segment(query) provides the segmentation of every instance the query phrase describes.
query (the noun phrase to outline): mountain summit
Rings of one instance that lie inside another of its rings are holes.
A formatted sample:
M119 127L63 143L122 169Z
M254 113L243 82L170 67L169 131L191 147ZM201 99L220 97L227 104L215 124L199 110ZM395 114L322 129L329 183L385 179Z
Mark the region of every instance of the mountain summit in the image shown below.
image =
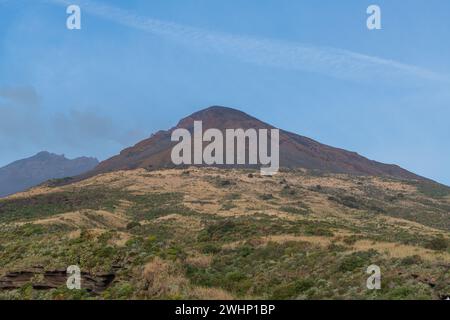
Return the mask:
M166 131L158 131L149 138L142 141L131 147L124 149L120 154L102 162L92 171L88 175L90 176L101 173L119 170L125 170L139 168L153 169L174 167L171 158L171 149L176 143L171 141L171 133L178 128L183 128L193 132L193 121L202 121L204 130L215 128L222 130L243 128L241 129L274 129L272 125L263 122L241 111L227 107L213 106L194 113L179 121L176 126ZM385 164L368 159L356 153L322 144L309 138L286 131L280 129L280 166L290 168L302 168L318 170L333 173L343 173L359 175L387 176L408 179L425 179L396 165Z
M30 188L50 179L61 178L79 175L93 169L98 164L98 160L94 158L82 157L71 160L62 155L58 155L44 151L31 157L16 161L4 167L0 168L0 197L6 196Z

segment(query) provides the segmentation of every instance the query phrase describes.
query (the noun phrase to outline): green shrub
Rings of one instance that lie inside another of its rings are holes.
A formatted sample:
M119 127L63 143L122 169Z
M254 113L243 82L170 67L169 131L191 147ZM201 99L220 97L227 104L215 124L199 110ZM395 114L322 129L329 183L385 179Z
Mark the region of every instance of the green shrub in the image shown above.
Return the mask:
M221 251L221 248L219 246L209 243L202 245L201 248L201 252L207 254L213 254L217 253Z
M422 193L423 195L434 198L439 199L450 195L450 188L441 184L432 182L419 182L418 184L417 182L417 187L418 191Z
M314 287L315 283L313 280L307 279L302 279L289 283L285 283L274 288L272 293L271 299L280 300L292 299L297 297L300 294L305 292L311 288Z
M445 239L442 235L431 240L430 239L426 245L427 248L438 251L442 251L446 250L449 246L449 240Z
M274 198L272 194L263 194L259 196L260 199L265 201L270 200Z
M21 220L26 220L50 216L62 213L86 209L98 210L99 209L112 209L117 204L121 197L127 194L113 189L88 187L75 191L63 191L41 194L25 198L9 199L4 199L0 200L0 222L5 222Z
M402 259L400 263L401 263L401 265L407 266L414 265L418 265L422 263L423 261L421 257L417 255L412 255L414 256L409 256Z
M204 230L199 234L199 241L209 241L220 240L225 235L235 230L236 226L236 223L230 220L224 220L212 224L210 225Z
M368 251L356 252L346 256L343 258L338 268L339 271L346 272L351 272L355 270L355 269L367 267L373 263L369 259L378 253L374 250L370 250Z
M223 203L220 210L227 211L237 207L237 206L230 201L226 201L228 202Z
M284 206L280 208L282 211L294 214L298 214L303 215L308 214L308 210L304 208L298 207Z
M103 297L106 299L116 299L123 300L132 298L135 291L135 289L131 283L127 282L119 282L114 285L104 292L103 293Z
M319 236L323 236L330 237L334 236L333 232L328 229L324 227L312 225L308 225L305 229L305 233L306 235Z
M141 225L140 223L136 221L131 221L133 222L129 222L126 227L127 230L129 230L133 229L137 227L140 227Z

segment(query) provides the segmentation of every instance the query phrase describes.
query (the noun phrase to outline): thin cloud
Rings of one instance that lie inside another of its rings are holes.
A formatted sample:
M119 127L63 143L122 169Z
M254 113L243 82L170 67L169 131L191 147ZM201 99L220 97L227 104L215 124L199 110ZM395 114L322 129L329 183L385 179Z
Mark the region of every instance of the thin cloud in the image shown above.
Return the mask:
M234 57L245 62L264 66L319 73L338 78L356 80L388 80L395 81L399 79L405 80L413 78L417 80L448 81L447 77L426 69L390 60L358 53L346 50L328 47L322 47L310 45L249 37L209 31L202 29L144 17L123 9L91 1L76 1L84 11L96 16L112 21L119 24L169 39L195 49L213 52ZM61 0L46 0L52 4L69 5L75 1Z
M0 147L8 147L13 146L20 141L29 141L36 142L41 140L41 132L43 128L38 125L41 109L40 102L40 97L33 86L2 86L0 89Z
M87 141L91 142L103 143L109 141L123 146L127 146L146 136L138 130L132 130L130 131L120 128L111 117L91 111L83 111L72 109L67 113L57 113L53 119L53 131L59 133L58 139L69 145L78 147L86 145Z
M23 105L27 105L31 107L39 105L40 98L33 86L20 86L16 87L10 86L2 86L0 89L0 98L6 100L10 103L17 103Z
M29 85L21 86L0 86L0 150L22 149L26 146L40 146L42 150L53 149L52 146L58 146L63 145L82 149L88 146L108 143L112 145L127 146L145 137L142 131L136 130L128 130L122 127L108 115L89 110L88 111L73 109L66 113L57 113L49 116L42 105L40 96L34 87Z

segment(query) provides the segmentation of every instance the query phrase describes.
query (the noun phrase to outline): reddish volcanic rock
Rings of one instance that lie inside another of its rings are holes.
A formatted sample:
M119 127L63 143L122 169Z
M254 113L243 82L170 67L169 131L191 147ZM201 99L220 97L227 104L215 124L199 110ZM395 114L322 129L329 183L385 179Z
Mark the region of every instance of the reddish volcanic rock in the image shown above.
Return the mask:
M197 112L183 119L173 128L167 131L158 131L149 138L138 143L134 146L123 150L120 154L102 162L92 171L82 178L102 173L113 171L140 168L154 169L175 167L171 160L171 149L177 142L171 142L171 132L178 128L184 128L192 132L194 120L202 121L204 130L215 128L222 130L229 129L247 129L251 128L258 129L270 129L274 127L236 109L214 106ZM396 165L385 164L368 159L355 153L325 145L308 138L280 129L280 166L290 168L302 168L320 170L325 172L361 175L389 176L398 178L423 180L424 178L403 169Z

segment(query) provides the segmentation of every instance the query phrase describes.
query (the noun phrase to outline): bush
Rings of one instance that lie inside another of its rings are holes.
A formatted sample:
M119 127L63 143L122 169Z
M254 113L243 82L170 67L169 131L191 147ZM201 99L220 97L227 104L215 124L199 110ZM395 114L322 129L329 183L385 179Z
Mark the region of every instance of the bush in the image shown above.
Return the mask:
M427 196L437 199L445 197L449 195L450 195L450 188L446 186L437 183L431 182L419 182L417 186L418 191Z
M271 299L280 300L285 300L291 298L296 298L300 294L305 292L314 286L315 282L309 279L301 279L303 280L298 280L291 283L285 284L280 285L275 288L271 297Z
M223 220L225 221L220 221L209 226L199 234L199 241L219 240L226 234L233 231L236 227L236 225L233 221L227 220Z
M292 207L288 206L284 206L280 208L283 211L288 213L297 214L303 215L308 214L308 210L304 208Z
M213 254L217 253L221 251L220 247L210 243L207 243L201 247L201 252L207 254Z
M326 228L319 226L310 225L306 227L305 232L306 235L317 236L323 236L330 237L334 236L333 232Z
M405 266L416 265L421 264L423 261L421 257L417 255L413 255L415 256L410 256L406 257L401 260L401 264Z
M129 222L126 227L127 230L129 230L133 229L137 227L140 227L141 225L140 223L136 221L131 221L133 222Z
M449 246L449 241L442 236L439 236L429 241L426 245L427 248L438 251L442 251L446 250Z
M230 201L226 201L228 202L223 203L220 210L227 211L231 210L232 209L238 207Z
M270 200L274 198L272 194L262 194L264 195L260 195L260 199L265 201Z
M106 299L115 299L124 300L132 298L135 288L128 282L121 282L116 284L103 293L103 297Z
M371 264L371 262L369 259L377 253L375 250L368 250L370 251L360 252L356 252L351 254L347 256L343 259L338 267L339 271L346 272L351 272L355 270L355 269L362 268Z

